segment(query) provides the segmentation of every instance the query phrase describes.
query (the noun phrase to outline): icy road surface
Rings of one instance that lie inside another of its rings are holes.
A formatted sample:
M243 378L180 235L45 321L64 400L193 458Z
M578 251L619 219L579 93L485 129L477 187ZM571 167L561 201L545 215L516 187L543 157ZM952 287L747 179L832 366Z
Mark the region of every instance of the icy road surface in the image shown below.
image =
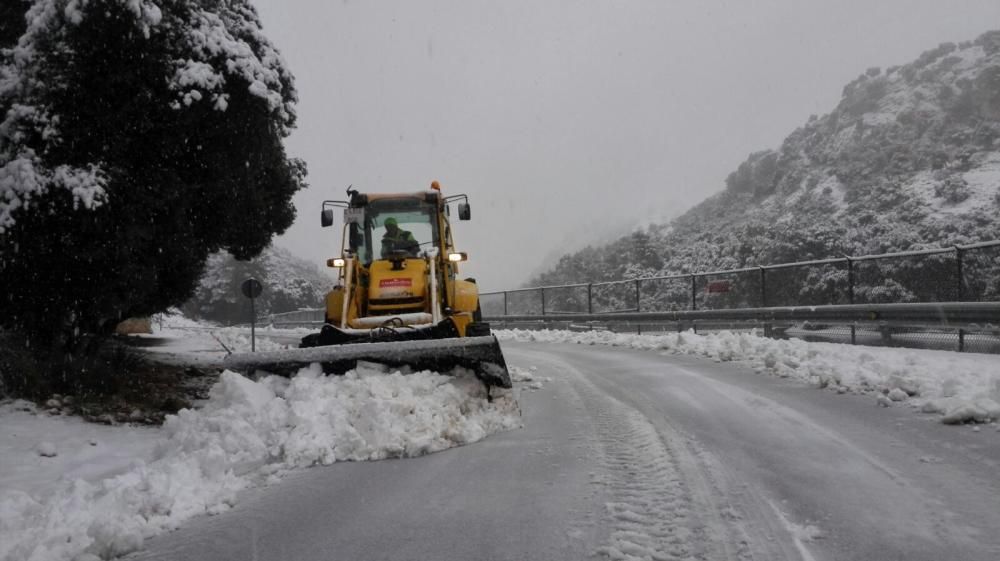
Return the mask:
M507 361L521 367L535 366L542 388L521 393L524 429L498 434L477 443L414 459L336 464L302 471L269 488L250 490L234 509L218 516L195 518L178 531L150 540L145 550L129 559L278 560L398 559L477 560L681 559L924 560L995 560L1000 558L1000 438L996 425L950 427L906 407L878 408L873 397L821 391L796 381L756 374L743 365L652 352L596 346L505 342Z

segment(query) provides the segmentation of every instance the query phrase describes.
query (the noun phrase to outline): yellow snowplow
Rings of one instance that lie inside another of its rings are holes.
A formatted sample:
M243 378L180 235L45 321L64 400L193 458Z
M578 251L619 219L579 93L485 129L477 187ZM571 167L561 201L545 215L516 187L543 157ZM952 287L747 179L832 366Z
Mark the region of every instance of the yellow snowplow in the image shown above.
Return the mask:
M334 225L334 209L341 208L344 216L340 256L328 260L326 265L339 269L338 283L325 299L325 323L320 331L303 338L299 349L229 355L224 366L240 371L259 370L286 374L311 363L320 362L327 372L338 373L352 368L358 360L445 372L458 365L472 369L487 387L511 388L511 381L499 344L481 317L476 280L458 278L459 264L467 259L467 254L455 250L450 220L453 205L460 220L470 220L471 212L466 194L444 197L436 180L428 191L390 194L363 194L348 188L348 201L324 201L321 218L323 228Z

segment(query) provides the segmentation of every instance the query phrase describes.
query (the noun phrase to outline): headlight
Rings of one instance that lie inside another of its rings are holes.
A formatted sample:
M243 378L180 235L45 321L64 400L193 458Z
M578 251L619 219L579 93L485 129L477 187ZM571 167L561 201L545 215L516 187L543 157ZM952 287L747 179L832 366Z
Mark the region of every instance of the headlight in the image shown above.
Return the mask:
M327 260L327 266L333 268L343 268L346 264L346 260L343 258L333 258Z
M454 253L448 253L448 260L451 262L458 262L467 260L467 254L463 252L458 252Z

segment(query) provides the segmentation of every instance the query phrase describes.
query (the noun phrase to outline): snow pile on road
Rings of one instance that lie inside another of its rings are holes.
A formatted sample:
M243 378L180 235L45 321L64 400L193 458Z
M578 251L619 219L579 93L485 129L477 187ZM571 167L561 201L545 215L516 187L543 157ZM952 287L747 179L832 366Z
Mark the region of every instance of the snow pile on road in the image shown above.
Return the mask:
M523 388L530 390L537 390L543 388L545 382L550 382L552 378L537 376L537 366L531 366L526 368L510 365L508 368L512 382L522 384Z
M492 403L488 402L484 387L471 372L457 369L452 377L426 371L405 375L364 367L340 377L326 377L316 368L306 368L293 378L267 377L256 382L233 372L224 372L202 410L184 410L168 418L161 430L152 429L159 439L147 456L133 458L123 471L112 476L49 482L45 488L26 489L0 484L0 561L112 558L140 548L145 538L176 527L191 515L222 512L233 505L241 488L275 481L289 469L346 460L370 460L421 455L480 440L490 434L520 426L519 408L512 392L495 389Z
M701 335L691 332L650 335L623 334L606 331L575 332L552 330L496 330L499 340L616 346L706 357L721 362L746 361L758 372L799 379L816 386L844 393L876 394L881 405L889 406L902 401L927 413L938 413L944 423L987 422L1000 420L1000 356L942 351L853 346L841 344L807 342L799 340L778 340L747 333L721 332Z

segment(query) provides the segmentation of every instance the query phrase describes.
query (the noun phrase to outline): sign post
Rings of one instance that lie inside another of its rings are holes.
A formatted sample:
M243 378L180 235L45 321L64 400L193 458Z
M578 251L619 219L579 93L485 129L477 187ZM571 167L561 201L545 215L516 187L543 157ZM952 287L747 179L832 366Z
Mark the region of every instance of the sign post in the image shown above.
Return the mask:
M262 286L259 281L252 277L241 283L241 290L244 296L250 299L251 303L251 351L255 353L255 324L256 320L255 303L255 299L262 293Z

